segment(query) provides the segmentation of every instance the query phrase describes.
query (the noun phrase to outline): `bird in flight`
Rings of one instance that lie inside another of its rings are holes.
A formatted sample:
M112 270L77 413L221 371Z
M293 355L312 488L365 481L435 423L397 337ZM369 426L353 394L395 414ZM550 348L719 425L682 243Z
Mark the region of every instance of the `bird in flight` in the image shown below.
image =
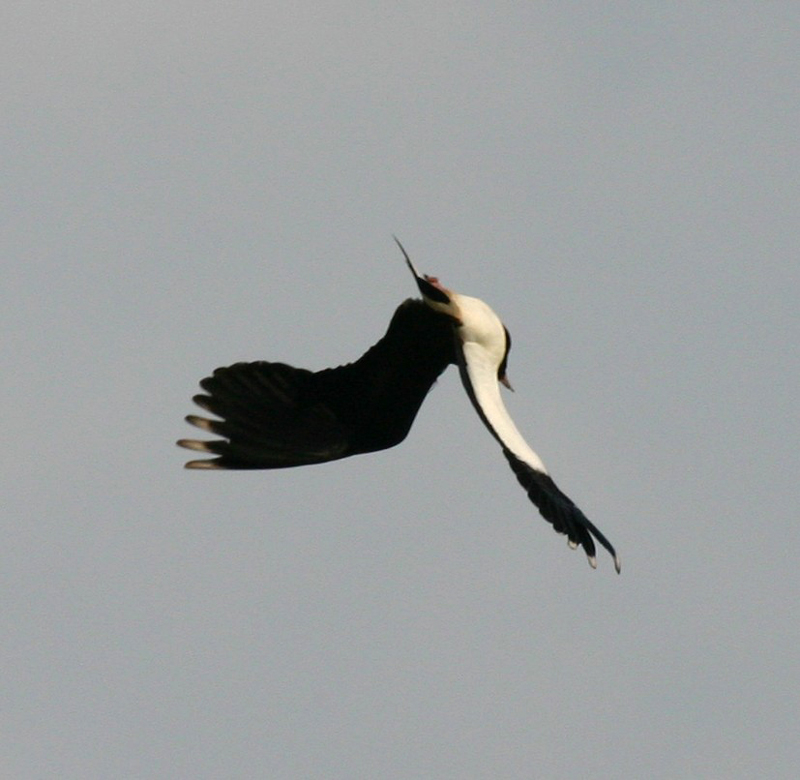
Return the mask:
M354 363L315 372L281 363L263 361L243 362L220 368L199 382L205 393L193 396L194 403L219 419L190 415L185 420L203 431L221 437L214 440L181 439L176 443L183 448L216 456L185 463L188 469L273 469L320 463L393 447L405 439L423 401L435 381L450 364L457 365L467 394L480 418L495 439L528 497L558 533L566 535L571 548L582 546L592 567L596 567L595 540L611 554L617 573L621 571L620 558L608 540L551 478L541 459L524 440L503 404L499 385L511 386L505 374L511 342L509 333L493 310L483 301L446 289L435 276L420 275L400 242L395 238L423 298L407 300L398 306L383 337Z

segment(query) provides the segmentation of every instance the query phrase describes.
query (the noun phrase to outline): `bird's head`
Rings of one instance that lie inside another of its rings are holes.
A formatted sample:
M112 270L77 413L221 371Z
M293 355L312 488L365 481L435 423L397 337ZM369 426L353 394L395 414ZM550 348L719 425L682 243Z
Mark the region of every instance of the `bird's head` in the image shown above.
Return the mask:
M506 375L507 358L510 347L510 335L494 311L484 302L479 299L455 293L442 285L436 277L420 274L415 267L400 241L394 237L416 282L425 303L431 308L452 318L457 326L458 337L463 341L475 341L481 344L497 362L497 380L509 389L513 389Z

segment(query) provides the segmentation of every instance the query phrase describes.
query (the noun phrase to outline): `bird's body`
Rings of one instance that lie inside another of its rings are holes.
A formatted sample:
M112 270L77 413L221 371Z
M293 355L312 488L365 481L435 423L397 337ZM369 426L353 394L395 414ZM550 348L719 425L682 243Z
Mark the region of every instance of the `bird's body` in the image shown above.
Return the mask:
M197 404L220 420L188 415L187 422L223 438L214 441L180 440L178 445L217 457L187 462L186 467L197 469L271 469L319 463L393 447L405 438L426 395L448 364L457 364L467 393L478 414L501 447L519 481L541 513L559 532L567 535L571 546L583 545L591 564L595 566L594 538L612 554L618 572L621 568L614 548L552 480L538 455L529 447L507 413L499 391L500 382L509 386L505 373L511 338L499 318L485 302L447 290L434 277L420 276L403 250L424 299L408 299L396 309L385 335L355 363L315 372L267 361L240 363L218 369L200 383L206 393L193 397Z

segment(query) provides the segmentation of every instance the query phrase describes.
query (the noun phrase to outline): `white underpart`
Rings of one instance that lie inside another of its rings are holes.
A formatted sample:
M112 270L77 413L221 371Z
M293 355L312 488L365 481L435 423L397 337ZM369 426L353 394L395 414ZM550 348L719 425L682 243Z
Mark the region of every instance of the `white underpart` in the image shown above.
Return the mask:
M506 344L505 330L499 318L491 308L481 300L452 293L452 302L457 309L462 323L457 332L461 342L462 362L460 366L462 380L469 396L478 413L494 437L519 459L538 471L548 473L540 458L525 441L507 411L502 401L497 373L505 354Z

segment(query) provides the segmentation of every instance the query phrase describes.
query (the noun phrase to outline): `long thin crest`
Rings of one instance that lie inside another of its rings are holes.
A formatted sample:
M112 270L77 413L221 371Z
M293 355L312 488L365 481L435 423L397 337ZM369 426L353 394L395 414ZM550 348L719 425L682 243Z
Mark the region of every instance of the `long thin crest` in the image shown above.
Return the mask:
M437 287L438 281L431 277L431 282L427 276L419 274L404 247L397 237L393 235L393 238L400 249L422 295L427 298L438 303L448 304L451 300L441 287Z

